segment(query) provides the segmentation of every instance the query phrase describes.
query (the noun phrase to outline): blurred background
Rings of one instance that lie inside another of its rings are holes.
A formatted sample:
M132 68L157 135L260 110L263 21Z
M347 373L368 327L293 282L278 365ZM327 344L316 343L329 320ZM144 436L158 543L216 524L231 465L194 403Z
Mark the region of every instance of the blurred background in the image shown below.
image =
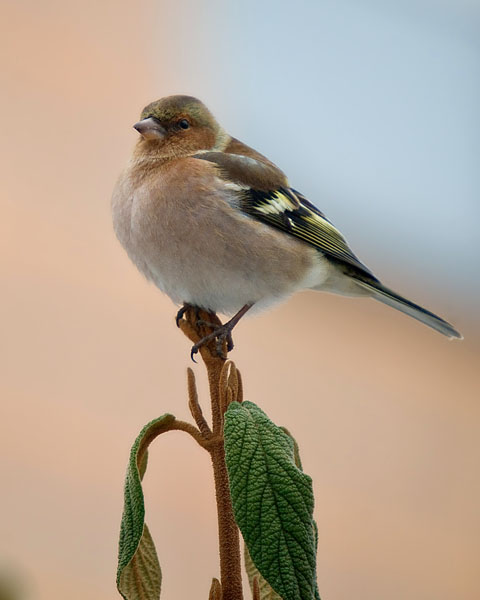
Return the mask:
M480 596L480 320L479 160L480 156L480 5L477 0L349 0L312 2L118 1L3 0L1 26L3 93L0 100L2 185L0 226L1 324L0 579L16 599L118 599L114 583L124 475L130 446L144 423L167 411L187 419L185 369L190 366L188 342L174 326L175 306L137 273L112 233L109 204L112 187L137 138L132 126L146 103L171 93L200 96L229 131L271 158L288 173L292 184L318 205L345 234L355 252L384 282L453 322L466 338L453 343L403 315L375 302L305 292L266 314L243 321L236 331L233 358L243 374L247 399L259 403L274 421L288 427L299 441L305 470L314 478L319 536L318 569L321 598L332 600L451 600L477 600ZM208 456L179 432L160 438L152 448L146 483L147 518L164 572L163 598L207 598L211 578L218 575L215 509ZM207 405L202 366L194 366Z

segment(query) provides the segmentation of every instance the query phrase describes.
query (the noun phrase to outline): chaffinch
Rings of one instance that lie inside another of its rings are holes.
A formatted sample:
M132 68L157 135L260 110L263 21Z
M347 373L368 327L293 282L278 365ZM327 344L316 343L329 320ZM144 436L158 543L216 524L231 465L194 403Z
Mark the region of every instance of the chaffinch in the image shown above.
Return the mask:
M342 235L324 215L299 192L291 188L284 173L267 158L228 134L218 123L203 103L193 97L178 95L164 98L146 106L134 127L140 135L131 160L117 182L112 198L113 220L116 235L139 270L176 303L185 306L178 312L177 323L186 307L191 306L235 316L191 349L194 354L204 342L216 338L219 351L226 339L231 350L231 331L240 318L253 307L261 309L285 299L296 291L307 289L326 291L344 295L372 297L415 318L450 338L461 338L460 334L446 321L384 286L351 251Z

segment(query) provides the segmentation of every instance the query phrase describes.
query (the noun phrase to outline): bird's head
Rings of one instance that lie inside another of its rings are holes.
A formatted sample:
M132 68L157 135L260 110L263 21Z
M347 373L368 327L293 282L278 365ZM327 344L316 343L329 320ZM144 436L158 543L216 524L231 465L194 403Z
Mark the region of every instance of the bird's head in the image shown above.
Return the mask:
M228 136L222 129L205 105L195 97L176 95L160 99L146 106L141 113L141 120L133 126L141 135L140 143L142 150L164 157L177 157L190 155L201 150L221 149L228 141Z

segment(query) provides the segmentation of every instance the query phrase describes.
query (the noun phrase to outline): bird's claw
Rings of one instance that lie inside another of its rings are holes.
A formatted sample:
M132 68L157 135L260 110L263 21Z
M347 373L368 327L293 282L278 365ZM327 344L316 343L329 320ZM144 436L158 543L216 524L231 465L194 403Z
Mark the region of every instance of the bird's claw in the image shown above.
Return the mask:
M180 322L184 316L185 314L189 309L193 309L195 312L195 317L197 321L197 325L201 323L200 317L199 316L200 308L196 306L186 303L179 309L176 315L175 319L177 327L181 326L180 325ZM211 325L212 327L216 327L216 325ZM208 324L205 322L206 325L210 325Z
M194 344L196 345L192 346L190 356L192 361L196 364L197 364L197 362L194 357L197 352L198 354L198 349L196 346L198 345Z
M189 307L188 305L183 305L178 311L176 315L175 320L177 327L180 327L180 322Z

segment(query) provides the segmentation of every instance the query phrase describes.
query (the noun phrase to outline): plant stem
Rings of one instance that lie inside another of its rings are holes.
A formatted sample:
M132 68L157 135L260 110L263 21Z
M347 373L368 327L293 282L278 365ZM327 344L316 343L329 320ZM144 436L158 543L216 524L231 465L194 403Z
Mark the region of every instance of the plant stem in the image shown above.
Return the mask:
M203 422L193 378L193 372L189 374L189 385L190 407L198 426L202 426L204 437L208 436L208 443L203 446L210 452L213 467L218 523L220 566L222 600L243 600L239 530L234 518L225 455L223 435L223 420L228 398L233 397L227 373L224 369L228 367L224 358L217 355L214 340L199 349L207 370L211 400L212 422L211 432ZM206 335L205 327L198 326L199 318L205 322L221 324L216 315L200 312L199 316L194 309L188 309L179 324L183 332L195 344ZM241 400L241 379L235 368L236 388L233 399Z
M224 410L227 408L225 398L227 392L226 385L227 379L224 375L225 359L211 355L207 357L202 353L207 369L212 411L212 433L219 442L211 447L210 451L214 475L219 537L220 568L222 592L222 600L242 600L243 596L241 573L241 560L239 534L239 530L234 518L228 475L225 459L225 453L223 435Z
M225 460L225 452L223 443L212 449L211 454L214 476L218 520L219 538L220 567L222 590L222 600L241 600L243 595L240 564L241 566L239 531L234 519L230 493L228 475Z

